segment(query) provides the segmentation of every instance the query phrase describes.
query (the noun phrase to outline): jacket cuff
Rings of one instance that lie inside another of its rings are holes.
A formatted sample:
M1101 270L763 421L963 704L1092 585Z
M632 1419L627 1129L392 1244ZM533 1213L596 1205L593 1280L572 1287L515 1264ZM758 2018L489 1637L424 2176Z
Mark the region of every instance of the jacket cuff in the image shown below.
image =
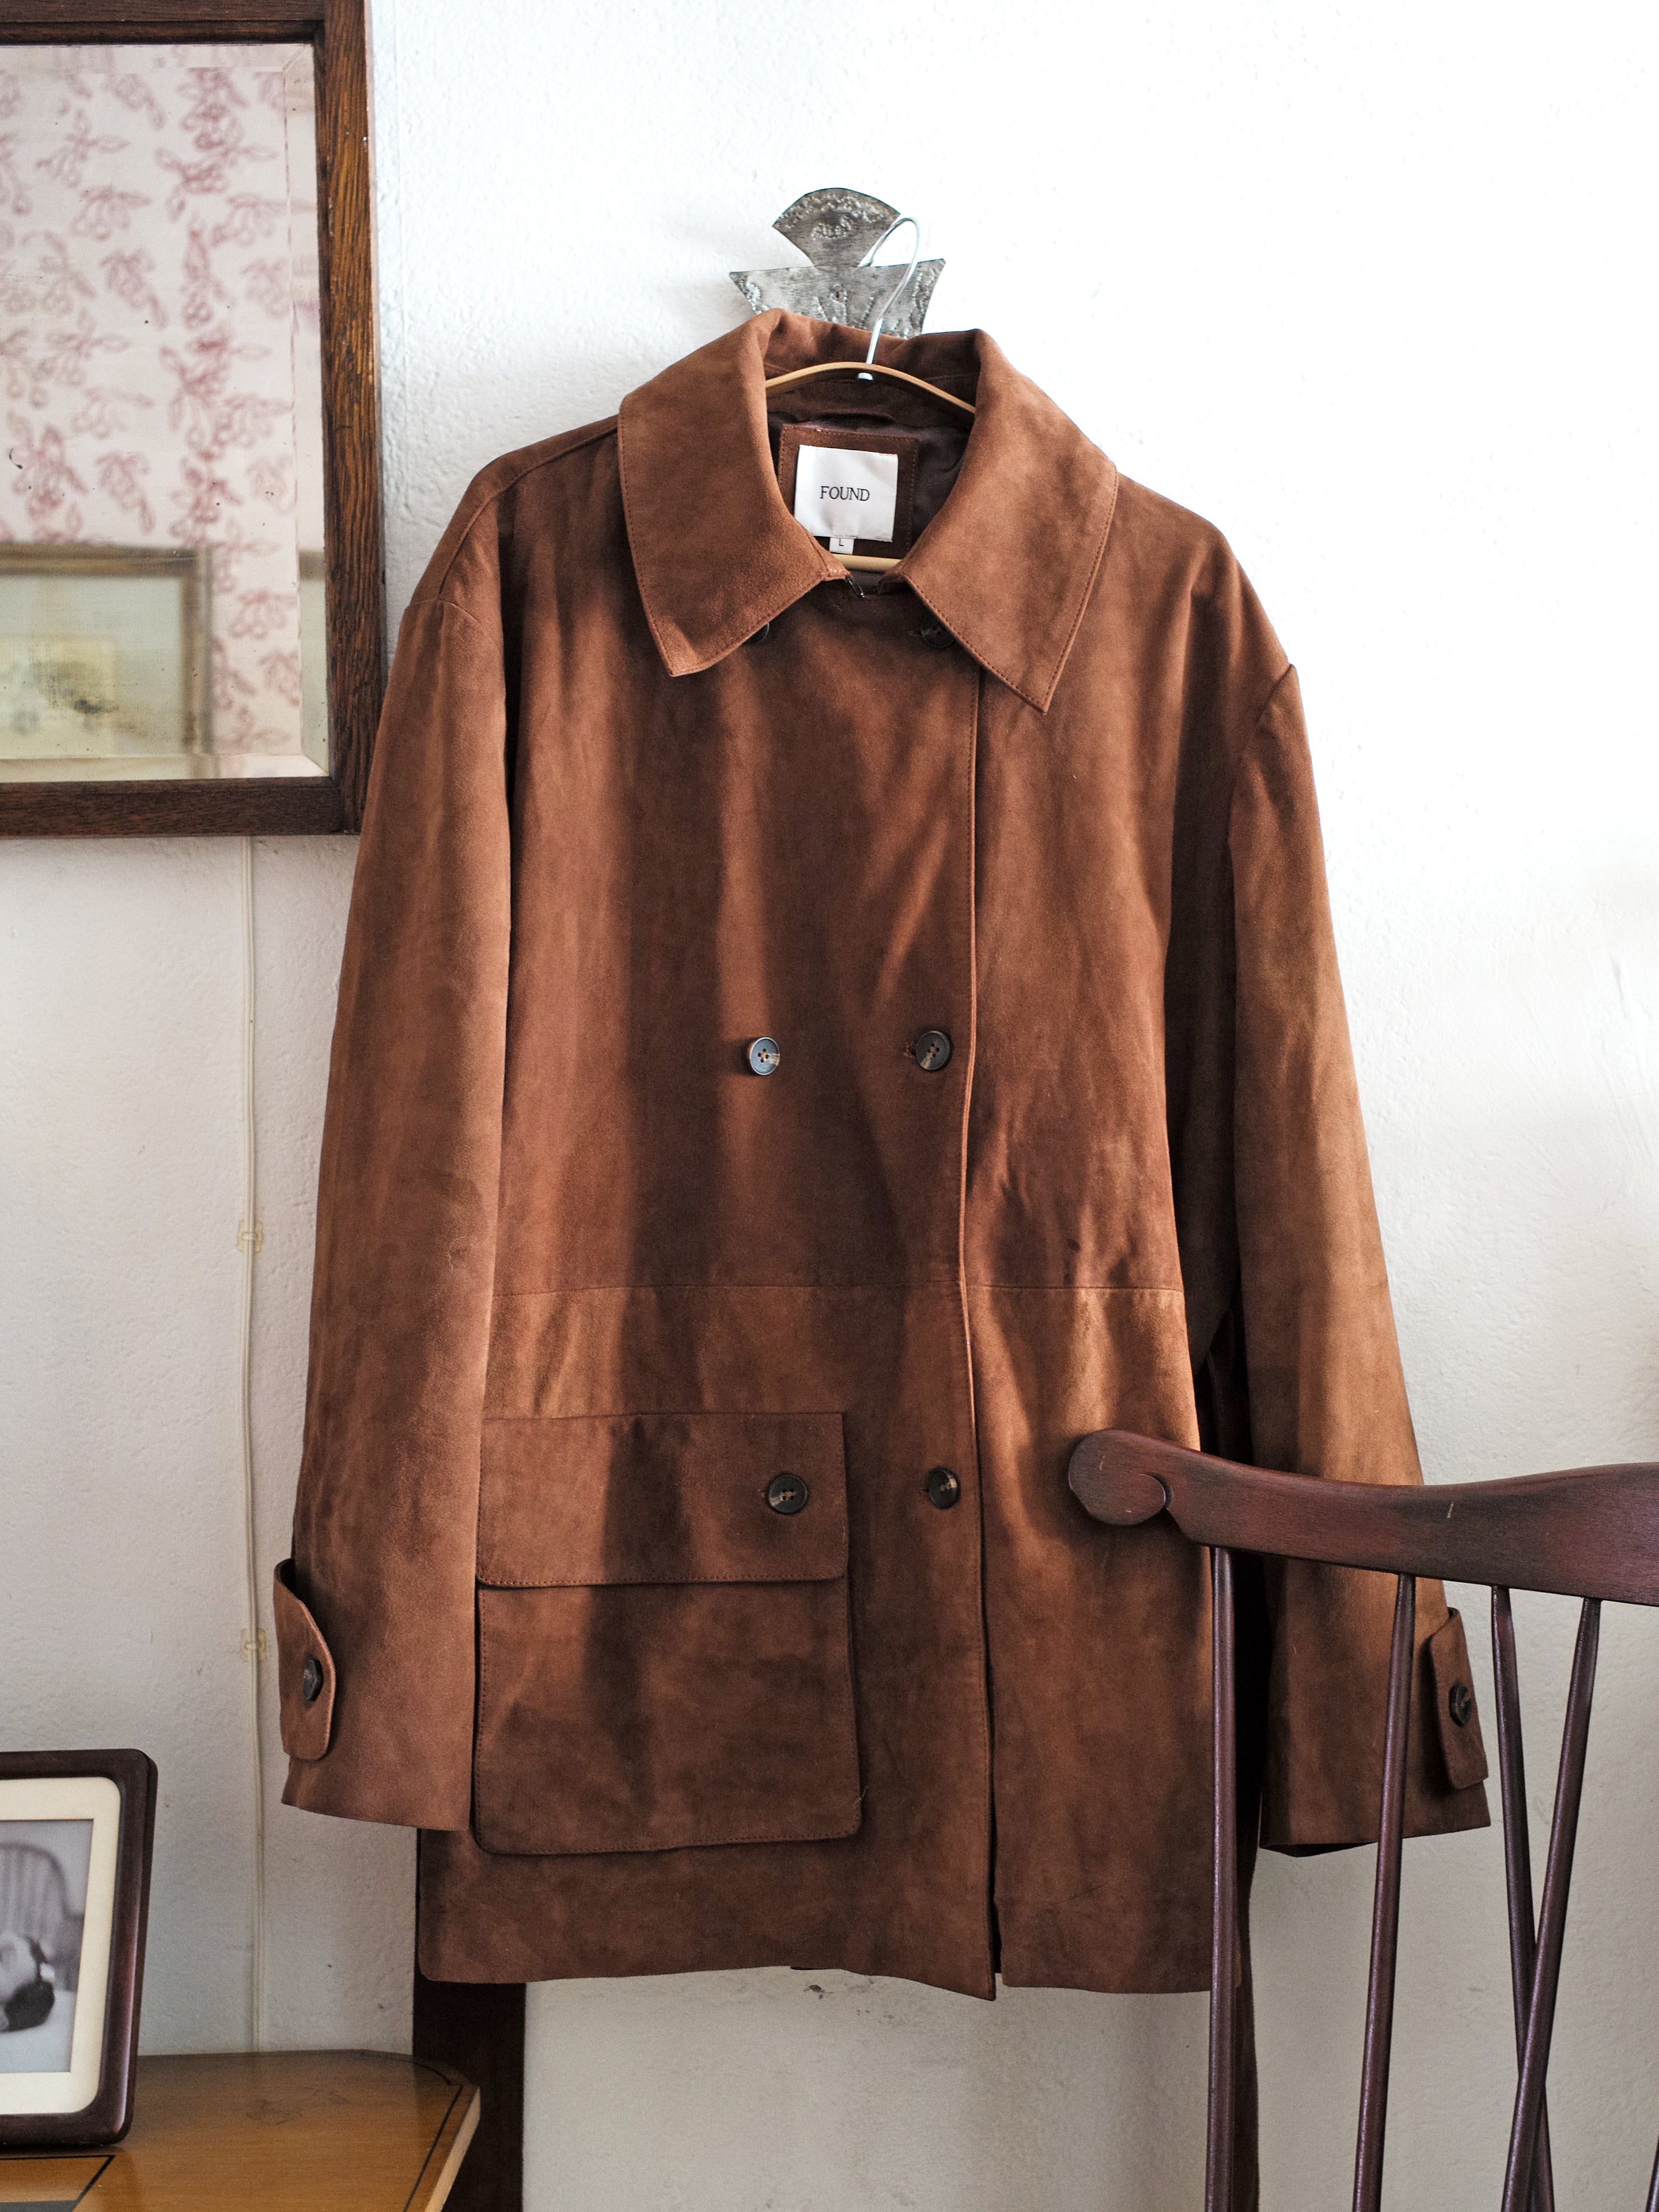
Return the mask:
M1261 1833L1262 1847L1297 1856L1375 1843L1378 1834L1392 1580L1284 1561L1286 1583L1295 1597L1281 1616L1269 1716ZM1407 1748L1404 1833L1410 1836L1455 1832L1491 1824L1484 1783L1487 1770L1462 1621L1431 1583L1421 1584ZM1337 1576L1350 1586L1342 1635L1308 1632L1326 1609L1313 1600L1334 1595ZM1335 1712L1353 1717L1345 1729L1331 1726Z
M294 1589L294 1564L291 1559L280 1563L273 1573L273 1603L276 1638L282 1743L292 1759L310 1762L322 1759L329 1749L337 1682L334 1660L313 1617Z
M471 1819L472 1619L471 1604L445 1603L446 1592L425 1583L413 1604L372 1587L340 1596L308 1571L301 1558L285 1560L276 1569L273 1590L283 1745L290 1758L283 1803L335 1816L435 1831L465 1831Z

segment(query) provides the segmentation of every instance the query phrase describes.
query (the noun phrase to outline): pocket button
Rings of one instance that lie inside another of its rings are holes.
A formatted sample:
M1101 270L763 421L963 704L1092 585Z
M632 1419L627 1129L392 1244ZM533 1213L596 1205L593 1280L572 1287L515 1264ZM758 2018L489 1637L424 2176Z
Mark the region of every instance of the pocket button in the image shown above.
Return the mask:
M810 1489L806 1483L796 1474L784 1471L775 1475L768 1484L764 1495L768 1504L775 1512L791 1516L801 1511L810 1500Z
M942 1511L953 1507L961 1500L962 1490L959 1480L954 1472L947 1467L937 1466L928 1471L924 1482L925 1493L932 1504Z

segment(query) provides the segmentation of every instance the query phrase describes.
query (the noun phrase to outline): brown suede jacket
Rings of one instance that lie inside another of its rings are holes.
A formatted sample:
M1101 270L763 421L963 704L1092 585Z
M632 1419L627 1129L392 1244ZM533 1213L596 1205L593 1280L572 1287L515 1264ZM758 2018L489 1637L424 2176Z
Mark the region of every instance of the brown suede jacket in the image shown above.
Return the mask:
M1210 1814L1207 1563L1166 1521L1115 1532L1087 1519L1065 1480L1076 1439L1107 1425L1206 1443L1316 1480L1419 1481L1347 1039L1297 679L1226 543L1209 525L1130 482L980 332L884 342L880 358L973 401L972 420L901 384L839 375L768 394L769 375L863 353L863 334L771 312L667 368L606 421L495 461L471 486L404 618L380 735L344 954L323 1152L307 1433L293 1549L276 1593L289 1803L422 1828L421 1961L434 1978L509 1980L785 1963L900 1975L985 1996L1006 1981L1116 1990L1200 1988L1208 1980ZM1273 1562L1261 1571L1240 1695L1267 1845L1317 1849L1374 1835L1392 1583ZM780 485L837 439L900 459L895 570L852 575L795 518ZM1484 1790L1451 1786L1419 1657L1407 1811L1417 1832L1484 1822ZM1448 1624L1440 1589L1421 1587L1419 1641Z

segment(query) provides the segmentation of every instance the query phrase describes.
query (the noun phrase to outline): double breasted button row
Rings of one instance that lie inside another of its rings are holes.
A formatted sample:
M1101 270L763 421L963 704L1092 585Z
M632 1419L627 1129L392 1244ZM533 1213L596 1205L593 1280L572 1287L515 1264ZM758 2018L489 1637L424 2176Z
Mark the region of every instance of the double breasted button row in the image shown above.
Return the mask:
M906 1049L924 1072L931 1073L942 1072L952 1058L953 1046L951 1036L941 1029L929 1027L918 1033ZM746 1050L747 1065L757 1076L769 1076L776 1073L781 1064L781 1054L778 1040L763 1034L750 1040Z

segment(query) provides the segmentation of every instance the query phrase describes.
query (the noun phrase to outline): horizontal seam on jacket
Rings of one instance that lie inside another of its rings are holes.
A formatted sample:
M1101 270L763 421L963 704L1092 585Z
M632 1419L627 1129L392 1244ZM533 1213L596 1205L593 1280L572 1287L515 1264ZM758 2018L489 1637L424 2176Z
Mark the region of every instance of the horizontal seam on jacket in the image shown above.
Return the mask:
M1184 1298L1184 1291L1180 1286L1137 1285L1092 1283L1021 1283L994 1280L969 1280L966 1286L972 1291L979 1289L1039 1292L1084 1291L1138 1297Z
M586 1844L547 1850L501 1848L486 1842L481 1818L478 1836L479 1845L489 1856L512 1858L573 1857L635 1854L755 1843L840 1840L859 1832L861 1824L861 1802L853 1826L789 1828L732 1835L723 1832L675 1838L668 1842L641 1844L635 1834L632 1840L603 1844Z
M488 1590L726 1587L771 1588L787 1586L828 1584L845 1578L848 1571L845 1560L830 1572L778 1571L770 1573L719 1574L667 1574L626 1578L589 1576L568 1577L476 1575L477 1587Z
M495 1299L558 1297L600 1293L673 1290L721 1291L741 1289L768 1289L842 1292L860 1295L882 1296L921 1290L953 1291L960 1286L957 1277L919 1282L903 1281L889 1284L847 1284L810 1281L660 1281L596 1284L498 1290ZM1099 1291L1120 1296L1181 1298L1186 1294L1181 1285L1132 1285L1097 1283L1026 1283L966 1279L966 1288L1042 1291Z
M843 1419L844 1407L791 1409L777 1411L754 1408L711 1411L696 1407L674 1407L667 1408L634 1408L622 1413L551 1417L532 1415L484 1414L484 1425L539 1422L550 1417L575 1420L702 1419L752 1421Z

